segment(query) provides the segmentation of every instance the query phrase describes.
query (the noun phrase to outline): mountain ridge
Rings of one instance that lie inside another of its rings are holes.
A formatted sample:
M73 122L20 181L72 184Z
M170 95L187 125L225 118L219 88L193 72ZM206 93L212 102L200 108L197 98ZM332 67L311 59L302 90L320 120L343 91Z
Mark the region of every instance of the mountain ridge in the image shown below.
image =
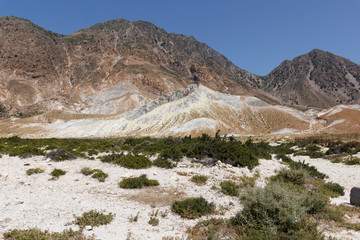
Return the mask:
M0 18L0 77L0 114L5 117L13 115L28 116L41 112L52 110L65 110L88 114L111 114L122 113L141 106L159 97L166 96L179 89L184 89L190 84L201 84L216 91L230 94L255 96L271 104L280 104L302 109L314 108L322 109L341 104L360 104L359 96L360 78L360 66L349 60L321 50L315 49L308 53L283 62L266 76L258 76L236 66L224 56L204 43L199 42L192 36L167 32L151 23L141 20L132 22L125 19L118 19L96 24L88 28L81 29L69 35L62 35L44 29L26 19L10 16Z

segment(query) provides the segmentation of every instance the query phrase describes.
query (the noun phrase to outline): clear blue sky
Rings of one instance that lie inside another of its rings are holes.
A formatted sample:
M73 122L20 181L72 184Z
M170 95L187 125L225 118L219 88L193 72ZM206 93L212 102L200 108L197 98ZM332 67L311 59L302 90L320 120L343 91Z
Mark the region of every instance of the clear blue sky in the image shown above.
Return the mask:
M306 53L315 48L332 52L360 64L360 0L196 0L87 0L0 0L0 16L12 15L28 19L46 29L63 34L70 34L82 28L89 27L97 23L119 18L124 18L132 21L143 20L151 22L167 31L193 36L198 40L205 43L225 56L239 67L259 75L265 75L284 60Z

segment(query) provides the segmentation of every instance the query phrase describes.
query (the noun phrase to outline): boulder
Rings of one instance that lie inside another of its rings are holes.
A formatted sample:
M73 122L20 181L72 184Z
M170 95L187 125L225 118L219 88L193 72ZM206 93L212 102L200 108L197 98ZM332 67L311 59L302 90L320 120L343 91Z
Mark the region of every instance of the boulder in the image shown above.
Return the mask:
M350 203L351 205L360 206L360 187L353 187L350 192Z

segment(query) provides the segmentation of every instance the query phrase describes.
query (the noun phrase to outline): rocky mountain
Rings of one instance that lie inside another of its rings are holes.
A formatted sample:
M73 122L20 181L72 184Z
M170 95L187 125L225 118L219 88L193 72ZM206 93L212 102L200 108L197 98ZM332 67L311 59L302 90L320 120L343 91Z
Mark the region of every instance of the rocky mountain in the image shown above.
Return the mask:
M284 103L284 104L306 108L310 107L325 108L341 104L360 104L360 66L347 59L337 56L331 53L315 49L307 54L297 57L292 60L287 60L283 62L262 80L262 89L274 96Z
M60 35L46 30L25 19L10 16L0 18L0 96L1 112L6 115L30 115L36 112L60 109L75 111L79 113L102 114L112 114L121 113L143 105L161 96L168 96L171 92L185 88L190 84L200 84L225 93L251 95L275 104L276 100L261 90L256 89L250 86L250 82L256 82L258 77L237 67L223 56L205 44L198 42L195 38L167 32L150 23L141 21L133 22L121 19L98 24L70 35Z

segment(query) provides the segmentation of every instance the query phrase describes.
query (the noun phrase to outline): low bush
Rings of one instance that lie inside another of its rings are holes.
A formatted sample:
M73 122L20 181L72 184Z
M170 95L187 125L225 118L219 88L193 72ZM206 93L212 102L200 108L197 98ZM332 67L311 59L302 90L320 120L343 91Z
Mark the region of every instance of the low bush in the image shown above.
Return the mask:
M87 167L86 167L81 170L82 175L83 174L87 176L90 175L91 175L92 178L98 179L99 182L104 182L105 180L108 176L108 174L104 173L102 170L98 169L91 169Z
M325 183L320 186L320 190L325 196L334 197L343 196L344 194L344 187L343 187L337 183L329 182L327 183Z
M55 178L59 178L61 176L66 174L66 171L65 171L61 169L55 169L49 174Z
M95 238L91 237L88 237L83 234L81 230L77 231L73 231L72 229L66 230L60 233L45 231L35 228L30 228L32 229L22 230L18 230L16 229L6 232L3 234L4 240L66 240L64 239L73 240L92 240Z
M196 175L192 177L191 180L193 182L198 185L204 185L208 179L208 177L204 175Z
M170 161L167 159L161 158L157 158L153 163L153 165L161 168L171 169L177 166L176 163L174 163Z
M160 183L156 180L151 180L146 177L146 175L142 175L138 177L136 177L123 179L120 183L119 181L119 186L120 188L131 189L137 189L148 186L158 186L159 184Z
M360 158L355 157L351 156L350 155L349 159L348 159L343 162L347 165L359 165L360 163Z
M221 191L222 192L227 195L233 196L237 196L239 193L239 192L235 183L231 181L224 181L220 183Z
M249 188L241 194L241 200L244 208L232 220L232 224L239 226L246 232L256 231L260 234L271 235L284 234L284 237L293 235L298 232L307 228L308 226L306 223L305 218L307 215L320 210L320 204L312 199L315 198L304 191L300 191L291 185L278 182L273 182L268 184L265 188ZM326 204L326 202L323 198L321 202ZM317 230L314 234L318 234Z
M176 201L173 203L171 208L173 212L179 214L181 217L189 219L193 219L206 215L213 213L215 209L215 207L214 203L210 203L206 201L203 197L200 197L196 198L192 198L186 199L182 201Z
M297 185L301 185L305 184L309 174L308 173L305 169L292 169L282 168L276 175L271 177L271 181L279 181L287 183L292 183Z
M44 170L40 168L31 168L30 170L29 168L26 172L26 174L30 176L30 175L42 173L44 172Z
M148 168L152 166L152 162L146 157L142 155L136 155L130 154L126 155L120 154L112 154L105 156L101 157L101 161L105 162L112 163L122 166L129 169L139 169Z
M50 152L46 154L46 158L50 158L53 161L58 161L73 160L77 158L67 150L65 149L55 149L57 150L50 151Z
M153 226L158 226L159 224L159 219L155 217L150 217L150 221L149 219L148 223Z
M88 225L93 226L91 227L109 224L113 219L115 215L111 213L107 214L102 213L95 210L91 210L91 211L82 213L82 216L75 216L75 223L80 226L83 227L84 227Z

